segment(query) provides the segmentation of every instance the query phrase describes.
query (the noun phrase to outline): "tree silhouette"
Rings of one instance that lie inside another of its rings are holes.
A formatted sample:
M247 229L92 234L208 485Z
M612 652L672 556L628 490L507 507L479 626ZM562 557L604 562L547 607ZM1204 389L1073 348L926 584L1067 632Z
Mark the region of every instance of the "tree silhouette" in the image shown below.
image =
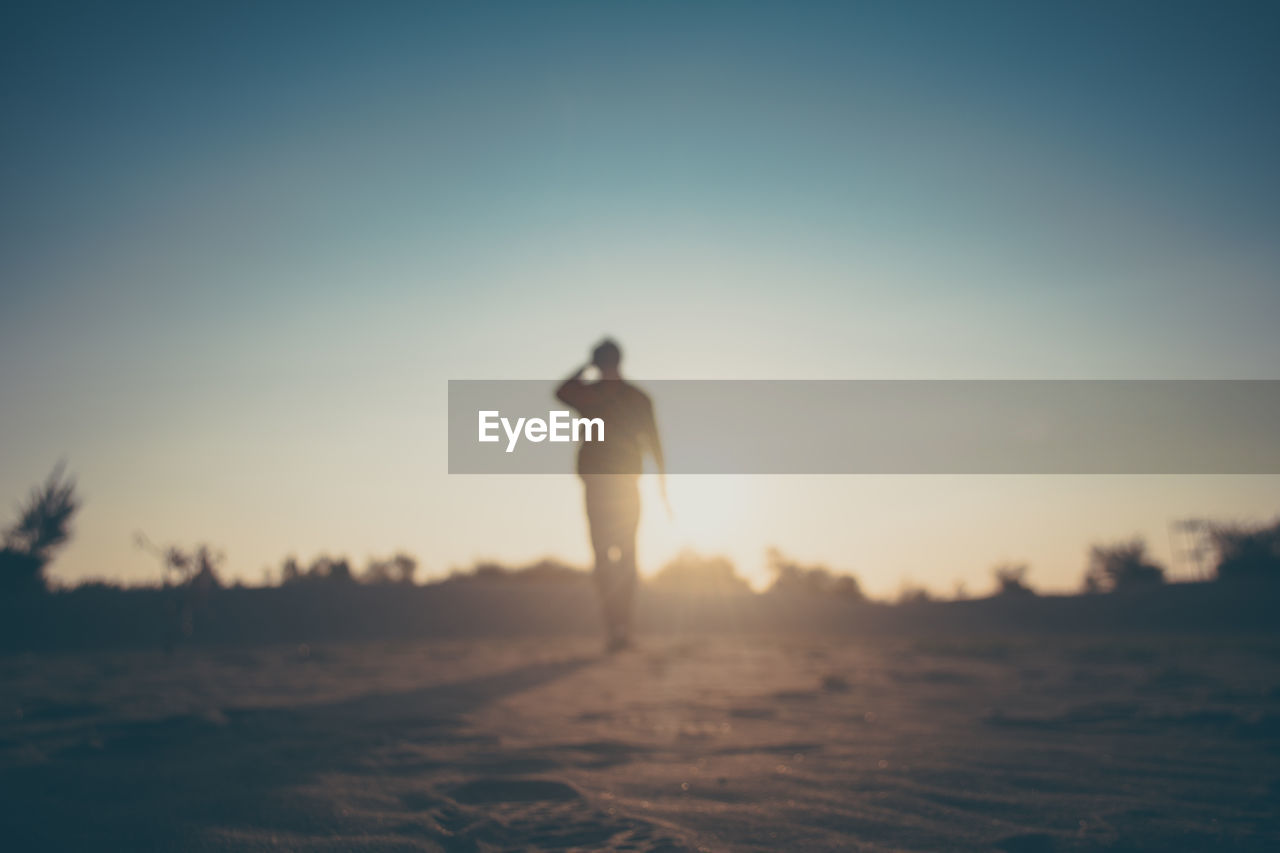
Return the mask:
M1084 584L1086 592L1096 593L1101 592L1126 591L1156 586L1164 582L1164 569L1150 561L1146 552L1146 544L1141 538L1110 545L1095 545L1090 549L1089 566L1086 572Z
M81 504L76 492L74 478L64 478L64 464L59 462L42 485L33 488L25 504L20 505L18 519L3 535L4 544L0 551L0 590L12 594L27 594L47 590L47 581L44 571L57 549L68 542L72 536L71 522Z
M996 567L993 572L997 585L997 595L1004 596L1026 596L1035 595L1034 591L1025 580L1030 568L1024 563L1019 564L1007 564Z
M1211 528L1210 535L1218 554L1217 579L1223 581L1250 580L1280 581L1280 519L1270 524L1258 526L1217 525Z

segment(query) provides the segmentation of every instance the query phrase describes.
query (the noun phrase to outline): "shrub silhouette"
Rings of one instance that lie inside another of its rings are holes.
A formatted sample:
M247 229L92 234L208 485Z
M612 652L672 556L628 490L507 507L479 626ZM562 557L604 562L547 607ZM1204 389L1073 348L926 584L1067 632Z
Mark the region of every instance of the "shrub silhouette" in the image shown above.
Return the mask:
M75 483L73 478L63 479L64 464L59 463L43 484L32 489L26 503L20 506L18 520L4 533L0 556L0 591L16 595L37 593L47 591L47 581L44 571L57 549L71 540L71 521L80 507L80 501L75 492Z
M1001 596L1035 596L1035 592L1026 581L1026 577L1029 572L1028 564L1017 564L1011 563L998 566L993 569L993 573L997 586L996 595Z
M163 582L166 587L172 583L177 586L197 588L204 593L223 586L217 570L224 560L224 554L205 544L200 544L193 550L188 552L176 546L161 548L155 545L142 533L138 531L135 535L135 542L139 548L151 552L161 560L164 575Z
M224 560L224 555L206 544L200 544L190 551L172 545L162 548L154 545L143 533L139 532L135 534L135 545L159 557L162 565L165 598L164 643L166 650L171 651L176 643L191 639L195 634L197 622L203 622L205 612L212 594L223 587L217 569Z
M468 571L455 571L448 580L452 582L494 581L506 582L549 583L579 582L586 578L587 573L552 558L545 558L527 566L516 568L510 568L495 562L480 562Z
M550 558L545 558L530 565L510 571L512 579L520 581L539 583L550 583L575 582L583 579L586 573L581 570Z
M654 589L683 594L706 595L724 595L747 594L751 592L749 585L738 575L732 562L724 556L705 556L686 548L664 566L649 582Z
M1280 581L1280 519L1269 524L1257 526L1227 525L1216 525L1210 528L1210 538L1218 556L1215 579L1222 581L1258 580L1269 581Z
M392 557L385 559L370 559L360 579L363 584L392 584L413 585L418 565L416 558L404 552L398 552Z
M1145 542L1140 537L1129 541L1108 545L1095 545L1090 549L1089 563L1084 582L1085 591L1091 593L1125 591L1148 588L1162 584L1164 580L1164 569L1148 559Z
M908 582L905 582L900 589L896 601L900 605L924 604L933 601L933 597L925 587Z
M221 552L214 552L209 546L201 544L189 555L178 554L185 559L179 567L183 572L184 585L195 587L204 591L221 588L222 583L216 571L225 558Z
M864 595L856 578L848 574L836 574L823 565L803 566L790 559L775 548L768 551L769 566L775 578L769 589L770 593L791 595L798 594L823 595L864 601Z
M281 576L281 586L301 584L349 584L355 581L349 562L346 558L333 558L323 555L314 560L309 567L303 569L295 558L290 556L282 563Z

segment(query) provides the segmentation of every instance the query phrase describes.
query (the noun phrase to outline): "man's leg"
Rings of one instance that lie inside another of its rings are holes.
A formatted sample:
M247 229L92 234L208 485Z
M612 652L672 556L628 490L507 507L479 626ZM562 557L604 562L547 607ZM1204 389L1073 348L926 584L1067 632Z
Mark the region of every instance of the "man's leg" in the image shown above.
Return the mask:
M609 505L609 496L606 484L598 477L584 477L584 494L589 530L594 556L593 577L601 603L601 612L607 640L611 646L616 642L616 608L613 604L616 578L609 552L615 548L612 526L613 514Z
M608 578L606 605L610 627L610 648L620 649L629 644L635 591L637 585L636 538L639 516L639 500L638 485L635 478L616 476L609 481L607 491L608 521L607 548L604 555L604 576Z
M612 649L626 645L636 582L635 544L639 505L637 485L634 478L602 475L584 478L584 493L595 561L594 576L600 596L608 643Z
M632 479L621 487L617 505L618 537L618 559L615 566L617 572L616 619L621 640L624 644L629 640L634 609L634 597L638 582L636 551L636 541L639 517L639 501L638 484Z

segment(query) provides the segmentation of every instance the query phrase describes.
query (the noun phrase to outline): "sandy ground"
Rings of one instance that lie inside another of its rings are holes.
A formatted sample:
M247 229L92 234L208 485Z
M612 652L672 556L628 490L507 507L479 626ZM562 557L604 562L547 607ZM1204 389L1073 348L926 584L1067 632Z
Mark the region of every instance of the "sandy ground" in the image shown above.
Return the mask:
M464 850L562 848L638 850L1061 850L1280 849L1280 642L1231 639L892 641L717 636L645 639L639 650L603 659L593 641L512 641L219 649L7 658L0 662L0 846L7 850Z

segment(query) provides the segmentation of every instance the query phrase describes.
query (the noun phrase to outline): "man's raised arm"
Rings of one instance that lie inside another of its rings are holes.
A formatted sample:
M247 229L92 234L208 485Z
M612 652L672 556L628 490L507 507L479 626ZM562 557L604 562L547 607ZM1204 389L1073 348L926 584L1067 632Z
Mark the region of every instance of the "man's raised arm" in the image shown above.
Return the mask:
M555 395L557 399L581 412L582 391L586 387L581 377L590 365L583 365L569 377L557 388Z

